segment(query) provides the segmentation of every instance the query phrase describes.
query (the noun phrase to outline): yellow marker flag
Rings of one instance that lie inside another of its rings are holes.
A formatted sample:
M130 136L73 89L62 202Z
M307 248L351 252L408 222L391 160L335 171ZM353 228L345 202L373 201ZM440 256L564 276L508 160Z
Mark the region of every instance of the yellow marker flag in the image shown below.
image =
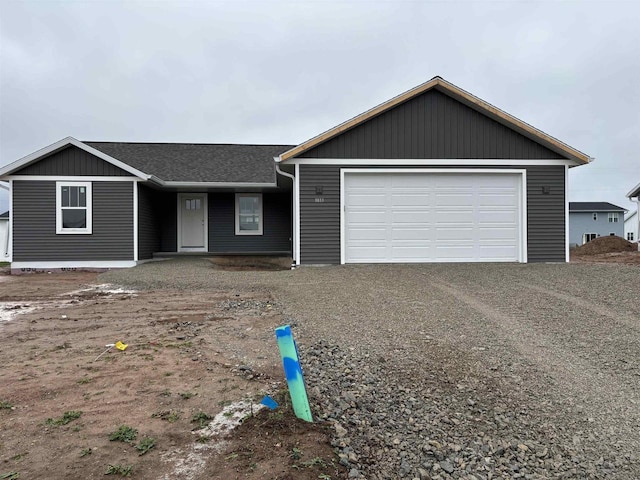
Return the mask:
M125 344L120 341L119 341L115 344L115 348L122 351L126 350L126 349L128 346L128 344Z

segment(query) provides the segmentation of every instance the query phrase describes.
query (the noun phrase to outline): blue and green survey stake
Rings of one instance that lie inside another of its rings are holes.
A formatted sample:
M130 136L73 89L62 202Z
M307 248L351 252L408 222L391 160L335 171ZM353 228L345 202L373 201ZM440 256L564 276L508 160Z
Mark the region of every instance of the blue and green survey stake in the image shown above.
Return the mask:
M284 370L295 415L299 418L309 422L313 422L311 413L302 371L299 361L297 347L293 338L289 324L275 329L277 342L283 363Z

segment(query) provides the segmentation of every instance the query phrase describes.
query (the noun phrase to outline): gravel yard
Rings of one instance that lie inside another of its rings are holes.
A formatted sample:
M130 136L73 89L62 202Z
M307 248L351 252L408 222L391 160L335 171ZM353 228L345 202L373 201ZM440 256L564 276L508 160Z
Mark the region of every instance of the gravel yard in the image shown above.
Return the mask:
M239 288L269 292L280 303L295 329L314 411L318 417L336 422L335 444L352 478L454 478L477 479L500 478L640 478L640 271L637 266L580 264L555 265L535 264L452 264L307 267L295 271L237 272L213 270L209 261L201 258L164 261L100 275L104 282L150 288Z

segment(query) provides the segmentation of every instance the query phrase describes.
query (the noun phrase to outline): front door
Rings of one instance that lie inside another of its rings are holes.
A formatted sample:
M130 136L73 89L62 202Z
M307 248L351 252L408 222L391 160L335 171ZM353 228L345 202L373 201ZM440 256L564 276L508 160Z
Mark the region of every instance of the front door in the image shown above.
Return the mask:
M195 193L191 194L183 193L179 193L178 198L179 205L178 212L178 241L179 251L207 251L207 193Z

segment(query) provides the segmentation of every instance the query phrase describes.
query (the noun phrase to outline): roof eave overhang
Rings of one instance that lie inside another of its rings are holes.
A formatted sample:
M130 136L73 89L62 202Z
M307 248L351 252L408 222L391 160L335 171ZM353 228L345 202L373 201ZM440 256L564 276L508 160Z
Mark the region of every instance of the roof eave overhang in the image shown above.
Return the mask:
M88 145L72 137L67 137L63 139L9 164L0 169L0 178L6 177L19 170L67 147L72 145L85 151L143 180L150 180L152 176L141 171Z
M640 183L634 187L630 192L628 192L626 196L630 199L636 197L638 197L640 200Z
M429 90L436 88L446 94L455 96L469 106L484 113L543 145L559 154L577 162L575 166L586 164L594 160L593 158L494 106L439 77L434 78L387 101L319 135L308 140L276 157L276 162L285 162L338 135L404 102Z

